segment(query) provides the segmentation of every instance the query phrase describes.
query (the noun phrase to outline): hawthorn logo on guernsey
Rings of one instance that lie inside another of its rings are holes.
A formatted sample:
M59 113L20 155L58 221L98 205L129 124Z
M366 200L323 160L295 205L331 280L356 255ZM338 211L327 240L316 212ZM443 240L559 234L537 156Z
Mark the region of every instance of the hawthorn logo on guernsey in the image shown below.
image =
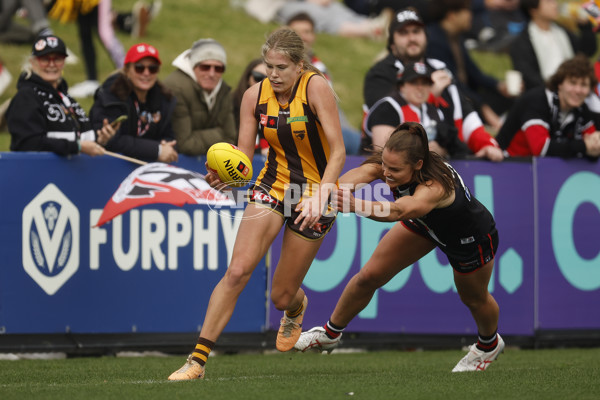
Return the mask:
M55 294L78 269L79 265L80 216L77 207L53 184L49 184L23 209L22 220L22 249L23 267L27 274L49 295Z

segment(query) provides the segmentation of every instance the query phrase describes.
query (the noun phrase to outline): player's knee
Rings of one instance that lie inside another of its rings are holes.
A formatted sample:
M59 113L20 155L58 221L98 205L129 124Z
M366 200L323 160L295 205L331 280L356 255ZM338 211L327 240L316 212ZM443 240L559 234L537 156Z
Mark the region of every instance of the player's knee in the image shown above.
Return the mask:
M375 290L382 286L384 283L377 274L374 274L368 271L361 270L357 273L353 279L355 280L355 284L360 288L364 290Z
M487 300L487 295L465 294L461 294L460 297L461 301L471 310L475 310L481 307L486 304Z
M225 276L227 284L232 287L245 286L251 276L251 272L248 272L246 268L241 265L237 265L232 263L227 270Z
M280 291L272 290L271 293L271 300L274 306L278 310L283 311L288 309L291 303L294 298L294 293L288 293L284 291Z

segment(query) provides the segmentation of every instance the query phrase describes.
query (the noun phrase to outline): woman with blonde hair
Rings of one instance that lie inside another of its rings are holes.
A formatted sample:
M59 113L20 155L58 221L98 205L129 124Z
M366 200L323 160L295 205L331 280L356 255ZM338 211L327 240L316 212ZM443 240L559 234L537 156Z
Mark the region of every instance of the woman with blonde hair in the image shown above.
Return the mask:
M262 47L262 55L266 66L267 78L249 88L244 95L241 107L241 120L238 146L249 158L253 157L257 134L261 132L270 145L266 163L249 194L250 199L239 228L230 264L223 278L213 290L197 344L184 366L170 375L168 380L186 380L203 378L208 355L231 317L238 298L259 261L263 258L281 229L285 226L281 255L274 273L270 295L275 308L284 311L275 347L280 351L290 351L300 336L303 317L308 303L301 284L325 236L334 223L335 215L328 212L329 197L334 190L345 160L345 153L335 95L327 81L307 59L302 39L292 30L283 28L272 33ZM222 184L217 175L209 171L206 178L214 187Z

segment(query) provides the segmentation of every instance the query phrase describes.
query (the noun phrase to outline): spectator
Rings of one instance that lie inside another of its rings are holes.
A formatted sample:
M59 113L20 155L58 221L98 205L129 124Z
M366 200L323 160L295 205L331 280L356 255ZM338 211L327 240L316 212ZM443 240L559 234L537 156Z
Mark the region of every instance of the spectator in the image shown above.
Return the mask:
M165 85L171 89L177 98L177 102L173 116L173 126L178 144L179 151L184 154L197 156L206 154L210 146L218 142L226 142L234 144L237 139L233 109L233 104L231 88L222 78L224 72L226 68L226 53L221 44L212 39L201 39L193 43L191 48L180 54L171 64L177 68L165 80Z
M385 31L391 17L391 10L385 10L378 17L370 18L359 14L336 0L248 0L245 4L245 10L252 16L264 23L273 22L284 24L293 16L300 13L307 13L313 21L317 32L348 37L361 37L377 39L384 37Z
M244 94L248 88L261 81L267 77L266 72L266 67L262 58L258 58L251 61L246 67L233 94L233 105L234 115L236 122L236 132L239 131L240 119L240 114L242 99ZM256 151L265 156L268 154L269 145L265 138L259 135L256 147Z
M501 161L503 157L501 150L493 138L485 131L482 121L472 105L452 82L452 78L442 61L431 58L425 58L427 42L423 21L415 10L411 8L398 12L390 24L387 47L388 55L369 69L365 77L364 88L365 110L371 107L379 100L395 92L397 88L397 81L404 71L404 63L419 61L424 63L433 70L432 77L433 83L431 100L443 109L448 121L453 120L455 126L459 127L458 137L479 157L483 157L495 161Z
M429 20L429 13L432 8L432 3L436 0L344 0L343 3L348 7L358 13L366 16L379 15L384 9L391 9L395 13L409 7L416 9L425 22Z
M108 53L113 65L117 68L123 68L124 52L124 47L115 34L115 27L119 27L129 33L134 37L141 37L145 35L146 26L159 10L161 5L161 1L153 2L150 6L139 0L134 5L131 13L118 13L112 10L112 0L97 0L75 3L71 0L58 0L49 12L50 16L64 23L73 21L77 22L78 34L85 67L86 80L74 85L70 91L74 98L83 98L92 96L99 86L97 67L97 57L92 34L97 34L104 48Z
M123 46L115 34L112 22L111 4L111 0L102 0L94 7L88 10L81 8L77 14L76 18L81 51L83 55L86 76L86 80L75 85L71 89L72 95L77 98L91 97L99 86L98 78L96 50L93 41L93 31L97 33L113 64L117 68L122 68L124 59L124 50Z
M0 0L0 42L22 44L26 43L31 44L37 36L43 36L53 34L46 16L46 11L41 0ZM14 16L20 8L24 9L30 22L29 27L14 22Z
M436 8L435 22L427 25L427 35L429 42L426 52L427 56L439 59L444 62L455 78L455 82L461 92L473 101L481 115L482 119L496 131L501 127L502 121L499 115L503 113L509 108L512 101L506 90L505 81L500 81L482 72L472 59L465 46L463 34L471 29L472 13L469 0L441 0Z
M553 156L565 158L582 157L597 159L600 155L600 127L585 101L596 83L594 72L589 60L582 54L562 63L548 81L547 87L539 87L532 89L521 96L508 114L505 122L497 137L502 148L511 156Z
M129 118L122 123L116 134L107 144L107 149L132 157L148 161L173 162L178 160L171 120L176 101L168 89L158 81L158 73L160 69L161 62L158 51L153 46L143 43L132 45L126 54L123 69L108 77L95 94L94 101L90 114L94 126L98 125L105 119L112 121L123 114Z
M68 93L68 86L62 75L67 55L65 43L58 36L41 36L35 41L29 61L19 78L17 86L17 92L11 102L7 112L7 123L11 138L10 150L15 151L50 151L60 155L66 155L82 153L92 156L105 154L103 147L116 132L106 119L100 120L97 131L93 130L91 122L83 109Z
M597 48L596 38L589 20L579 21L578 26L581 34L577 36L555 22L559 17L559 5L557 0L521 0L521 8L529 20L526 27L512 44L510 48L510 55L514 69L521 71L526 90L543 85L546 80L555 73L560 64L578 53L582 53L589 57L595 53Z
M425 64L421 62L404 64L404 71L399 81L397 92L378 101L369 111L365 119L364 131L372 137L374 147L382 149L396 127L405 122L419 122L426 131L429 142L429 149L444 157L453 156L463 156L469 153L467 146L458 139L458 130L454 127L452 119L447 121L441 109L432 104L426 103L430 96L433 83L431 76L432 70Z
M472 0L471 7L473 14L473 23L468 35L472 39L468 40L466 44L468 49L475 48L479 50L496 52L503 51L507 51L510 44L520 32L524 29L525 23L525 18L519 7L519 0Z
M293 16L288 20L287 25L301 37L304 43L312 65L318 68L324 75L332 85L331 77L326 66L314 53L313 48L316 37L314 22L308 14L304 13L300 13ZM342 127L342 132L344 139L346 154L351 155L359 154L361 142L361 132L352 127L342 109L338 107L340 120Z

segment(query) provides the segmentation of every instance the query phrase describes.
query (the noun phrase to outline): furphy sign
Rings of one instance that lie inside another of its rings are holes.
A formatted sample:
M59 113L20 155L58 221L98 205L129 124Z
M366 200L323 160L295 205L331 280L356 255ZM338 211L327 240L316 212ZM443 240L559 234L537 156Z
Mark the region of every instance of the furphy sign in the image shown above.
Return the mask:
M230 260L234 242L243 211L238 209L233 215L229 210L221 210L219 214L213 210L195 210L191 215L185 210L168 210L166 218L160 211L153 209L140 211L130 210L128 232L124 232L122 215L114 219L111 240L107 234L107 228L90 227L89 268L97 271L100 267L102 246L111 248L112 257L103 261L105 266L116 266L123 271L128 271L140 264L142 270L149 270L154 267L160 270L177 270L179 266L179 250L191 244L193 251L193 270L217 270L219 265L218 250L219 229L223 230L223 236L228 258L220 263L226 263ZM28 275L49 295L54 295L79 268L80 238L79 210L55 185L49 184L23 209L23 266ZM97 221L102 210L94 209L90 211L90 221ZM162 251L166 242L166 252Z
M186 210L170 209L165 214L155 209L134 210L128 211L129 227L124 227L122 215L117 217L112 221L111 236L108 235L108 229L103 226L90 228L90 269L98 270L102 264L116 265L121 271L129 271L140 263L142 271L154 268L161 270L177 270L181 264L189 263L188 259L181 263L180 251L190 247L192 254L192 266L194 270L217 270L220 265L227 265L231 257L233 246L242 216L244 210L219 210L195 210L190 213ZM219 259L219 241L221 229L227 256L226 260ZM112 249L112 256L108 256L108 260L101 258L102 248ZM91 210L90 221L97 220L102 210Z
M0 191L11 196L0 196L0 252L2 256L0 274L0 331L7 333L49 333L192 332L200 329L211 292L226 271L244 209L233 205L186 204L183 208L165 204L150 204L132 209L99 227L95 227L105 205L122 181L135 169L135 165L111 158L93 159L84 155L69 159L49 154L8 153L0 156ZM240 299L235 319L227 328L227 332L257 332L265 329L266 264L262 259ZM193 171L203 169L204 162L182 156L177 166ZM14 171L19 171L19 181L28 182L18 190L13 190Z

